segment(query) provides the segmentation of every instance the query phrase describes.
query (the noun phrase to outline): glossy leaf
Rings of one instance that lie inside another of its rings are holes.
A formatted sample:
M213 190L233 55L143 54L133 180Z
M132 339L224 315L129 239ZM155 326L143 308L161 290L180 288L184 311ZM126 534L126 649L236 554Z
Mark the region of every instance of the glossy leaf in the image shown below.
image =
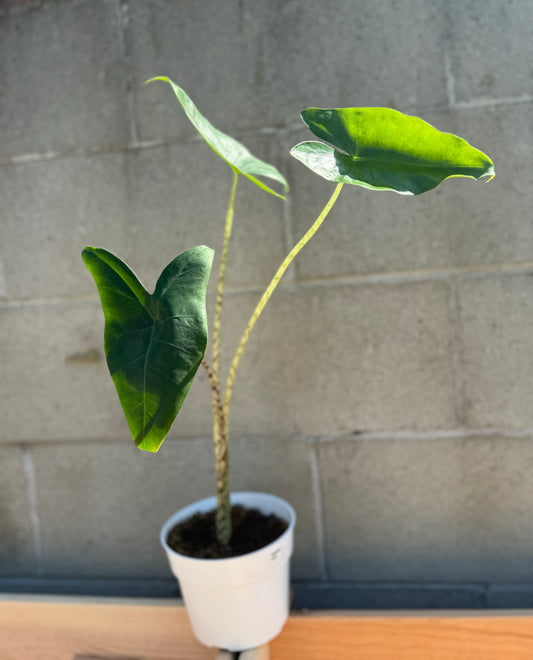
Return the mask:
M199 246L181 254L164 269L158 280L154 293L148 293L128 266L117 257L104 249L88 247L82 253L83 260L94 278L98 289L105 318L105 331L104 340L107 363L132 435L137 445L142 449L155 452L164 440L184 400L203 357L207 343L206 290L214 253L206 246Z
M287 181L275 167L253 156L246 147L230 136L216 129L198 110L190 98L183 89L166 77L155 77L146 82L160 81L168 83L172 88L185 113L200 135L219 156L236 172L248 178L262 189L278 197L285 198L267 186L256 177L260 176L269 178L281 184L286 192L288 188Z
M461 138L452 134L441 132L423 120L388 108L355 108L333 109L308 108L300 114L304 122L316 136L332 145L312 141L299 144L291 150L291 154L316 173L332 182L353 184L376 190L389 190L404 194L420 194L434 188L446 179L453 177L466 177L476 179L494 176L493 164L490 158Z

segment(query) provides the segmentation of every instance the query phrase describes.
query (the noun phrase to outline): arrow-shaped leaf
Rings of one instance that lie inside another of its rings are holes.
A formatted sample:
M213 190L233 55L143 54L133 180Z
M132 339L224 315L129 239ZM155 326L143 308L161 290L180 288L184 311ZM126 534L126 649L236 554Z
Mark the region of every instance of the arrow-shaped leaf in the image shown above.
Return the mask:
M494 176L493 162L484 153L474 148L463 139L450 133L441 132L423 120L388 108L354 108L332 109L309 108L300 113L303 121L317 137L323 139L333 146L317 142L305 142L295 146L291 151L292 155L325 179L338 183L349 183L376 190L390 190L403 194L420 194L436 187L444 180L453 177L466 177L475 179Z
M255 177L260 176L269 178L281 184L286 192L288 188L287 181L275 167L253 156L247 148L232 137L218 130L201 114L185 91L167 77L155 77L146 82L160 81L168 83L172 88L185 113L200 135L215 152L236 172L245 176L262 189L274 195L284 199L284 197L267 186Z
M94 278L98 289L105 318L105 331L104 340L107 363L132 435L137 445L142 449L155 452L164 440L184 400L203 357L207 343L206 290L214 253L206 246L199 246L181 254L165 268L159 278L153 295L147 292L130 268L116 256L104 249L88 247L82 253L83 260Z

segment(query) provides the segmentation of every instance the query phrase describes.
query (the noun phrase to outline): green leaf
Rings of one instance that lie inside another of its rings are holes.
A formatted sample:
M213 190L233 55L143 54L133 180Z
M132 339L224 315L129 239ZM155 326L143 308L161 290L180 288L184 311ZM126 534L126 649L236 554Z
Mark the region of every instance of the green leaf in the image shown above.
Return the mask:
M348 183L375 190L390 190L403 194L420 194L436 187L444 180L453 177L466 177L476 179L494 176L493 162L484 153L474 148L463 139L452 134L441 132L423 120L388 108L355 108L333 109L308 108L301 113L302 120L316 136L328 142L332 147L320 142L306 142L296 145L290 154L328 181L339 183Z
M253 156L247 148L230 136L216 129L198 110L186 92L167 77L155 77L146 82L160 81L168 83L172 88L185 113L200 135L215 152L236 172L245 176L262 189L284 200L284 196L274 191L255 177L260 176L267 177L281 184L286 192L288 188L287 181L275 167Z
M207 343L206 290L213 259L213 251L204 245L182 253L165 268L159 278L153 295L147 292L129 267L117 257L104 249L88 247L83 250L82 256L97 285L105 318L104 340L107 363L133 438L141 449L155 452L164 440L184 400L203 357Z

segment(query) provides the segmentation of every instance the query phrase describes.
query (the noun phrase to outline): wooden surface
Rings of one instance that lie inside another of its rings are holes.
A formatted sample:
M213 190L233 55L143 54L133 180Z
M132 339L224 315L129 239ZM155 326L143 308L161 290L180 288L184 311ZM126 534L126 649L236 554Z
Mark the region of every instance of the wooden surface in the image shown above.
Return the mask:
M45 600L35 599L0 599L0 660L203 660L214 660L217 651L201 646L194 638L184 609L171 601L158 601L104 600L49 598Z
M507 612L447 612L442 613L371 613L349 612L298 614L292 615L281 635L270 643L270 660L533 660L533 611ZM47 597L36 598L0 596L0 660L216 660L217 650L202 647L193 637L184 609L174 601L146 600L123 600Z
M311 660L533 660L533 612L472 612L444 612L439 614L380 613L365 615L361 613L319 613L307 616L291 617L282 634L270 644L272 660L286 660L298 658Z

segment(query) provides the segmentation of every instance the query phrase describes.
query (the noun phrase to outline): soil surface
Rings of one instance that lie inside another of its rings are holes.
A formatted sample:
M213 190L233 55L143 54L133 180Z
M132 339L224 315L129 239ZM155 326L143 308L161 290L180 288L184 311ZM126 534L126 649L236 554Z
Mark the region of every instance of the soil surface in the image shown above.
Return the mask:
M190 557L212 559L234 557L258 550L276 540L287 528L287 523L274 515L265 515L256 509L249 509L237 505L232 507L232 536L230 542L226 547L216 542L215 523L215 510L205 513L198 513L173 527L167 538L168 545L177 552Z

